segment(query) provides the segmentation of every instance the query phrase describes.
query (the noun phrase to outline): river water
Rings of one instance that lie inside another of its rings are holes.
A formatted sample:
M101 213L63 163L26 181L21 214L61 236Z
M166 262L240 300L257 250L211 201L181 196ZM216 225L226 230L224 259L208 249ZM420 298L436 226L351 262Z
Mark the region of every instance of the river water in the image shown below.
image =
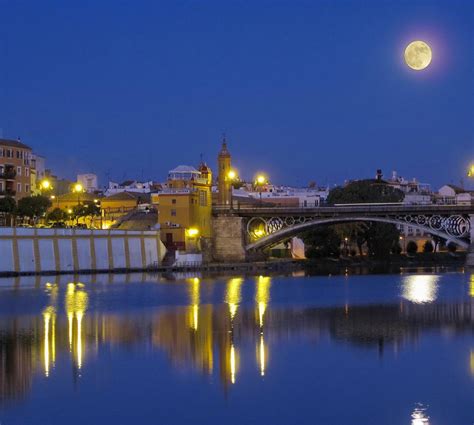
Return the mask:
M198 275L120 275L33 277L0 280L0 421L1 425L50 424L299 424L412 424L474 424L474 276L466 272L436 273L428 270L420 273L404 272L397 274L317 276L235 276L204 278Z

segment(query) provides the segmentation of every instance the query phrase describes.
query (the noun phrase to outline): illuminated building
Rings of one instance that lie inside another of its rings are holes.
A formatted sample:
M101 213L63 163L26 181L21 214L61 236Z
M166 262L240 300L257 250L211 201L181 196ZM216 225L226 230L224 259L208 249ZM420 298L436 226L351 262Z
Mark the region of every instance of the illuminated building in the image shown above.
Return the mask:
M0 139L0 197L10 196L17 200L31 195L31 187L32 149L28 146L21 142L16 140Z
M158 193L152 195L152 204L156 206L161 233L161 239L167 248L173 250L188 250L187 244L199 248L198 240L211 238L211 215L212 201L211 197L212 171L203 161L197 169L189 166L181 165L169 172L167 182L164 189ZM192 235L187 233L187 229L195 229L196 233Z

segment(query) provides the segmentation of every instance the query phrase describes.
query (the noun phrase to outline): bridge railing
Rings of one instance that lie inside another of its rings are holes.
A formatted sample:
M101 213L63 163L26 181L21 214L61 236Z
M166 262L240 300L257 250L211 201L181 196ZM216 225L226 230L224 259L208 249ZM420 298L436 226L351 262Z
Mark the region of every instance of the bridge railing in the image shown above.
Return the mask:
M429 214L474 214L474 205L420 205L390 204L348 204L343 205L339 205L315 207L309 207L287 206L277 205L273 206L267 205L241 205L227 206L215 205L212 207L215 214L223 213L246 214L253 213L258 214L264 213L319 214L323 215L347 213L385 213L390 214L397 213L401 213L405 214L409 213L418 214L422 213Z

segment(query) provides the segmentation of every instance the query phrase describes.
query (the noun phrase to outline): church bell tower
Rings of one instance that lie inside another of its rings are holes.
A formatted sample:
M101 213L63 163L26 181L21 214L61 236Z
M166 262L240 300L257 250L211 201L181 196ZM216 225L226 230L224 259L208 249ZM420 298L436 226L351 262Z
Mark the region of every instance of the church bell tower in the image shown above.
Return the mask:
M227 148L227 142L225 136L223 136L221 149L218 155L218 204L226 206L230 205L231 201L231 193L232 189L231 180L229 177L229 173L231 170L231 156Z

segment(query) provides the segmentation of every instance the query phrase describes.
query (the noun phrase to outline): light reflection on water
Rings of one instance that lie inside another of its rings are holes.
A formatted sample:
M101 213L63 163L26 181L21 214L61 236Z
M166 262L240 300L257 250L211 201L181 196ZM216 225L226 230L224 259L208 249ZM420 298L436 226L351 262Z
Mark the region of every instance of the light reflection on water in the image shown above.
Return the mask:
M299 360L288 349L305 344L308 350L341 344L348 348L346 361L355 368L372 368L366 362L374 351L381 361L388 356L396 361L403 350L410 352L422 343L423 336L450 329L450 339L462 334L471 337L474 326L474 306L471 301L474 276L457 275L456 291L463 290L460 297L443 296L443 275L393 275L386 293L379 299L372 299L370 294L379 290L382 283L373 281L367 288L361 287L369 277L352 281L348 278L325 280L318 286L295 287L298 283L308 285L312 280L281 279L264 276L247 278L207 279L196 276L187 276L175 282L155 281L166 286L163 293L176 291L179 295L171 302L144 308L125 308L137 294L150 300L149 288L135 284L109 287L76 281L53 281L10 293L6 285L0 293L14 302L27 298L35 287L41 294L31 308L24 312L19 309L0 315L0 401L21 400L19 406L28 405L28 400L42 380L81 381L89 368L103 362L102 353L127 350L133 347L141 352L166 352L168 367L188 373L197 373L217 379L224 395L232 388L247 388L249 379L272 380L273 373L284 378L272 385L285 385L285 368L291 369ZM406 422L415 425L430 424L427 409L419 403L418 398L406 405ZM474 375L474 338L465 352L465 372ZM313 370L300 378L303 387L307 379L323 379L324 373L311 377ZM120 301L113 309L108 309L108 299L112 296ZM365 290L370 291L355 303L350 300ZM299 291L302 299L296 303L292 291ZM369 350L362 361L358 356L360 349ZM347 293L348 282L354 283L354 292ZM282 365L280 352L285 352L288 357ZM68 367L72 373L64 374Z

